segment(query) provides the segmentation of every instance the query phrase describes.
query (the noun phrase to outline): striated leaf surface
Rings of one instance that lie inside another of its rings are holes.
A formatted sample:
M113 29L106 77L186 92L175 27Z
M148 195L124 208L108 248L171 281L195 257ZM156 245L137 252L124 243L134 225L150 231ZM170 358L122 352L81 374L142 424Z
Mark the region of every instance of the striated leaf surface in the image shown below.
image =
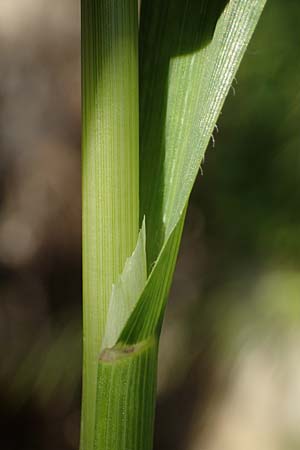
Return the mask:
M124 343L135 343L159 332L175 265L188 199L219 115L232 82L265 4L265 0L164 0L142 0L140 35L140 217L147 217L147 260L150 273L145 287L118 340Z

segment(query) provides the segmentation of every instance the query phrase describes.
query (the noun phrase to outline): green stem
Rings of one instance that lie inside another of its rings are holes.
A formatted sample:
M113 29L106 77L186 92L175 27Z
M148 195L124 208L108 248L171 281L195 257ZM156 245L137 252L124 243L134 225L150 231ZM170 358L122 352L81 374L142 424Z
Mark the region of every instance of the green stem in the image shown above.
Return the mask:
M151 338L134 346L118 347L103 352L99 360L98 373L98 380L95 441L94 450L151 450L153 442L153 432L156 385L157 359L157 341Z
M122 271L126 259L134 250L137 240L139 224L139 166L138 141L138 5L136 0L82 0L82 152L83 252L83 388L81 432L81 450L92 450L94 443L94 436L98 358L101 346L112 285Z

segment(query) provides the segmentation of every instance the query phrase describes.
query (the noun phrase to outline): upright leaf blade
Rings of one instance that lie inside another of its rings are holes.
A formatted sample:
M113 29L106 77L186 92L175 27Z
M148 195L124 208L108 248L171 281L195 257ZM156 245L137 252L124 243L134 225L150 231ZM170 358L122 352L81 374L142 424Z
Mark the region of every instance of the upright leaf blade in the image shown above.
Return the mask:
M142 295L119 338L120 342L132 343L143 340L159 331L169 287L171 282L186 208L191 190L218 117L236 72L265 4L265 0L201 0L143 0L142 5L140 33L141 60L140 64L141 82L140 88L141 152L140 160L141 174L141 218L145 215L147 223L147 248L148 266L152 269Z

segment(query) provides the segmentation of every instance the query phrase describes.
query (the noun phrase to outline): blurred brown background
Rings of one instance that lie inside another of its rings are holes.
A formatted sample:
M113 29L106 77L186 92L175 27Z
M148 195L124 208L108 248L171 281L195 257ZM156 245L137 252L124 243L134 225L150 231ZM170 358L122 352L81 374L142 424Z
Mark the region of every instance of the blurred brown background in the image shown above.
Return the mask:
M163 334L161 350L155 450L300 450L300 314L300 152L300 56L299 37L300 7L297 0L275 0L269 2L228 99L214 136L217 144L207 152L203 175L199 175L193 192ZM70 450L78 448L80 412L81 332L80 69L80 21L79 0L0 0L0 395L0 447L9 450Z

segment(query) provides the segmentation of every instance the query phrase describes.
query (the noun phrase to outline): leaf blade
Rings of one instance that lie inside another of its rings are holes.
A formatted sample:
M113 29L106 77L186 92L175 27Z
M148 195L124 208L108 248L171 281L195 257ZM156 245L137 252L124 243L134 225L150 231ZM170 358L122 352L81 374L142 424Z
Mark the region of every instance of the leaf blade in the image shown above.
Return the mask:
M189 26L188 15L196 4L194 0L165 1L158 15L157 9L161 2L144 0L142 7L141 26L142 39L141 74L141 106L140 110L141 124L141 212L147 218L147 249L148 263L152 269L144 290L135 308L119 338L119 342L135 343L159 332L165 307L168 292L173 274L188 199L218 117L236 72L265 4L266 0L231 0L222 12L226 2L204 0L196 3L203 14L202 25L206 31L198 31L202 45L196 50L189 52L179 51L187 46L182 36L195 28ZM162 74L158 68L158 73L150 74L154 62L165 64L166 53L172 53L165 40L169 38L171 28L174 27L174 14L178 13L183 4L185 13L179 17L179 43L171 45L171 50L177 49L168 62L167 81L168 94L165 98L160 78ZM155 47L161 56L154 55L149 42L156 37L157 42ZM164 125L157 134L156 126L165 113ZM217 9L218 14L223 13L219 19L213 14L212 3ZM154 136L154 145L148 139ZM157 105L154 103L158 92Z

